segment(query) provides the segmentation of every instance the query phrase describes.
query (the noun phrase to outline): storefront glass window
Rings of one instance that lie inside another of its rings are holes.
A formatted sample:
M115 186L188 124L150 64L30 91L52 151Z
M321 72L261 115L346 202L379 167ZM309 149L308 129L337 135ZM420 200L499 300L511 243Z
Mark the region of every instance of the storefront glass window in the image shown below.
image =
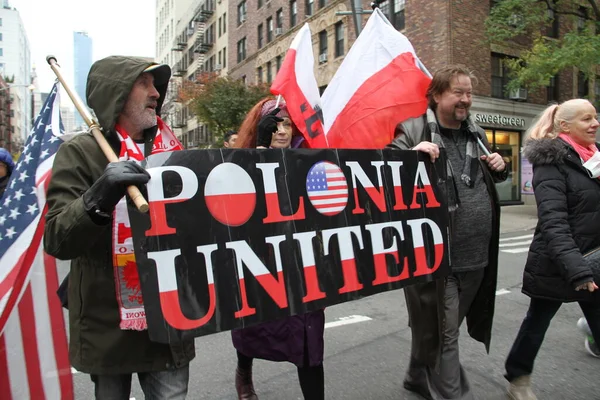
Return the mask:
M519 159L520 137L520 132L501 130L493 130L487 129L486 136L494 151L499 153L503 158L508 170L508 177L506 181L496 184L497 189L500 201L505 202L516 201L520 201L520 170Z

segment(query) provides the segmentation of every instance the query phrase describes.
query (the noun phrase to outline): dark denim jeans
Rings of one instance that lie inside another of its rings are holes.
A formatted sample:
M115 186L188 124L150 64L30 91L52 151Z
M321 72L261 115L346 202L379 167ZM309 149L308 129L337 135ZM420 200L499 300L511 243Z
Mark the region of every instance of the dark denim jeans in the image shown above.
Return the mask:
M552 319L563 303L558 301L531 298L530 306L506 361L505 365L506 371L505 377L509 381L532 373L535 359L544 339L547 330ZM600 344L600 304L593 302L578 302L591 330L596 342Z
M146 400L185 400L188 391L189 371L189 365L177 369L154 372L137 373L138 378ZM132 379L132 374L121 374L117 375L91 375L91 378L95 385L95 398L98 400L129 400L130 396Z

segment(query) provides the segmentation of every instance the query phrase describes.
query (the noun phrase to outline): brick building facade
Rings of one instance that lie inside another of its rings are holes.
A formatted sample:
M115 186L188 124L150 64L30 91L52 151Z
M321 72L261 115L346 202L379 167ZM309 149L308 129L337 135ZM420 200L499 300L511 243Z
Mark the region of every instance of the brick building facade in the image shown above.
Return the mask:
M395 27L406 35L415 47L417 54L431 72L447 64L463 63L475 72L479 82L474 89L473 116L485 130L496 151L502 154L510 169L509 179L497 187L504 204L533 202L530 189L530 165L519 156L524 134L535 118L550 101L561 101L575 97L595 97L595 82L588 83L574 70L565 70L549 82L549 87L529 92L523 89L510 92L505 90L508 80L507 68L503 65L506 58L518 57L520 51L531 44L529 38L521 38L510 43L489 43L485 34L485 21L495 0L386 0L379 6ZM356 38L352 16L343 14L351 10L351 0L229 0L229 74L250 84L272 81L294 36L305 22L309 23L313 37L315 60L314 71L319 87L323 90L331 79ZM559 18L547 29L547 36L556 37L576 28L577 22L570 18ZM370 1L363 1L363 9L369 9ZM363 26L369 15L362 15Z

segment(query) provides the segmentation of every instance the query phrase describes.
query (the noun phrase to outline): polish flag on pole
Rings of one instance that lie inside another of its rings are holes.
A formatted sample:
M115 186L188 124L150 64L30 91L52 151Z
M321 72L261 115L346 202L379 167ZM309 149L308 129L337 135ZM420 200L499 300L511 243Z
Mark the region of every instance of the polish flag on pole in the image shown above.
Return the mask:
M395 127L401 122L413 117L417 117L425 113L427 106L426 91L430 81L429 75L416 56L413 46L408 39L391 25L379 9L375 9L364 28L325 91L322 98L324 121L324 129L329 147L371 149L383 148L393 140Z
M310 28L306 22L292 42L280 70L271 86L271 93L283 96L286 102L288 111L293 122L301 132L308 146L312 148L328 148L323 128L323 115L320 96L317 83L314 74L314 59Z

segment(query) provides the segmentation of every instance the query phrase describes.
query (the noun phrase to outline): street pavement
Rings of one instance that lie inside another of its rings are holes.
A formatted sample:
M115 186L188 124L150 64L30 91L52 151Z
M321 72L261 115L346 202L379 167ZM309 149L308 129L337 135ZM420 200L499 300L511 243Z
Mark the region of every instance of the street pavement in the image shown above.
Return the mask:
M330 307L326 309L325 359L326 399L373 400L401 399L416 400L422 398L403 389L402 382L410 351L410 331L407 325L407 313L402 291L398 290L365 298L361 300ZM461 360L467 372L476 399L505 399L506 382L503 377L503 363L528 307L529 299L520 292L523 268L535 224L535 207L527 206L503 207L500 261L495 319L491 351L487 355L483 345L469 338L464 325L460 337ZM533 387L540 400L599 399L598 369L600 361L588 355L583 348L584 339L574 327L581 314L577 304L565 304L553 320L537 359L533 379ZM236 399L234 380L236 358L229 331L196 339L197 358L191 363L188 399ZM290 364L254 360L254 380L259 400L302 399L295 367ZM74 379L76 399L93 399L93 387L88 375L76 373ZM144 398L135 377L131 397L139 400Z

